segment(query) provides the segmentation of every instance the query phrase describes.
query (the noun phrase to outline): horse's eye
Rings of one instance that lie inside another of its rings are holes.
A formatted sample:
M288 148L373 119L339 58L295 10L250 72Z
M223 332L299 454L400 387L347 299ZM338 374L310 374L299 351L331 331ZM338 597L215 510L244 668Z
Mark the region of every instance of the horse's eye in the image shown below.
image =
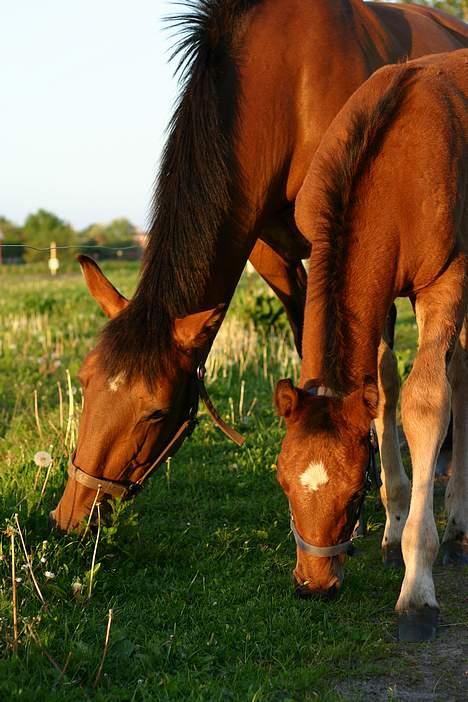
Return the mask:
M166 409L157 409L155 410L145 417L145 421L148 422L153 423L157 423L161 421L166 417L170 410Z

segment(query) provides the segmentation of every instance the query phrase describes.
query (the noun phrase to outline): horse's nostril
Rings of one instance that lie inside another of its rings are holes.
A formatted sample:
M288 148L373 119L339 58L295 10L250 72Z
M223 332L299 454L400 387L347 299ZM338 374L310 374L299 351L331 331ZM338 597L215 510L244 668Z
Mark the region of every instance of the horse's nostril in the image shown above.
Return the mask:
M295 594L298 598L305 599L311 598L316 599L325 599L325 600L333 598L337 594L339 587L339 583L335 581L329 588L321 590L315 590L309 587L308 583L300 583L294 578L296 584L295 589Z

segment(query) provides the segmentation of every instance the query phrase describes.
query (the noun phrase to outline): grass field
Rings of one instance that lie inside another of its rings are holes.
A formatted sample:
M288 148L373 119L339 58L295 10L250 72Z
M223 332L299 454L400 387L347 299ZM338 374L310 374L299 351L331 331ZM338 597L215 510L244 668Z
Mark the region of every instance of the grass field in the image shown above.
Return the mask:
M63 488L68 454L73 443L82 402L76 372L105 319L87 294L78 270L53 280L34 269L0 271L0 513L0 701L153 700L266 702L409 699L446 701L466 699L466 573L436 571L444 624L437 645L399 646L395 640L394 609L402 574L381 567L379 546L384 517L376 494L368 498L369 536L361 543L358 556L348 562L343 590L334 602L298 601L292 595L291 578L295 548L289 533L287 503L275 479L275 464L283 429L272 408L272 387L280 377L297 376L298 362L282 316L270 327L278 309L255 276L244 279L209 360L207 385L218 408L248 437L242 450L229 443L204 414L198 430L134 503L116 505L111 525L85 539L48 533L47 514L56 504ZM415 327L407 304L401 305L397 336L399 368L403 376L408 372L415 345ZM137 272L132 265L122 268L107 264L113 281L128 295L134 288ZM42 449L54 457L50 469L37 467L32 459ZM426 692L428 696L404 696L407 690ZM102 655L108 625L109 641L103 664ZM12 580L13 547L15 560L15 589ZM14 609L17 615L17 636L13 624Z

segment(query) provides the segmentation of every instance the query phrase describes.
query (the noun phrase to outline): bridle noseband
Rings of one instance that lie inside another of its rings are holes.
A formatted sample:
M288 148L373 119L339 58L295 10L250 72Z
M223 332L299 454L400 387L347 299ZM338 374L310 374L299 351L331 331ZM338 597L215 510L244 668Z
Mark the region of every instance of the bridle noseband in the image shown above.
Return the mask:
M376 436L374 428L371 427L368 435L369 457L366 469L364 486L355 499L352 504L354 516L355 516L354 523L356 523L358 518L361 513L365 497L367 492L373 484L378 488L382 486L376 463L375 454L378 449ZM343 542L329 546L316 546L304 540L298 532L295 525L292 510L290 505L290 527L295 539L298 548L305 553L317 557L332 557L345 553L351 556L354 551L353 537Z
M199 400L201 398L210 416L216 425L235 443L240 446L245 442L244 437L234 429L225 423L215 408L209 396L204 383L206 372L205 366L201 362L193 375L190 403L186 418L173 435L169 442L156 458L146 469L142 476L137 481L125 480L112 480L104 478L98 478L83 470L74 463L74 455L70 461L67 475L81 485L97 491L101 494L124 499L130 499L140 493L149 477L169 458L174 454L185 439L190 436L198 423L197 419ZM125 469L124 473L133 466L131 464Z

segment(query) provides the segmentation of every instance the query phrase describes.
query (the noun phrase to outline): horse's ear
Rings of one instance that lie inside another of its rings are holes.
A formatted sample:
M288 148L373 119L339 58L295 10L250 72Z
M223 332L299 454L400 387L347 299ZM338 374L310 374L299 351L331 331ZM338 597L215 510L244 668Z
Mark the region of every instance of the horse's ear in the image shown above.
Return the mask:
M175 320L174 325L174 337L177 344L183 349L189 351L193 349L203 347L208 341L212 339L217 332L225 316L226 308L226 304L221 304L212 309L199 312Z
M297 408L300 399L299 390L295 387L290 379L283 379L278 382L275 391L274 399L278 415L284 417L287 421Z
M343 399L343 410L350 423L367 431L369 429L370 423L377 415L379 397L377 384L372 377L366 375L362 386Z
M107 317L111 319L115 317L128 305L128 301L112 284L103 273L96 262L88 256L83 254L76 257L79 263L87 286L90 293L99 305Z

